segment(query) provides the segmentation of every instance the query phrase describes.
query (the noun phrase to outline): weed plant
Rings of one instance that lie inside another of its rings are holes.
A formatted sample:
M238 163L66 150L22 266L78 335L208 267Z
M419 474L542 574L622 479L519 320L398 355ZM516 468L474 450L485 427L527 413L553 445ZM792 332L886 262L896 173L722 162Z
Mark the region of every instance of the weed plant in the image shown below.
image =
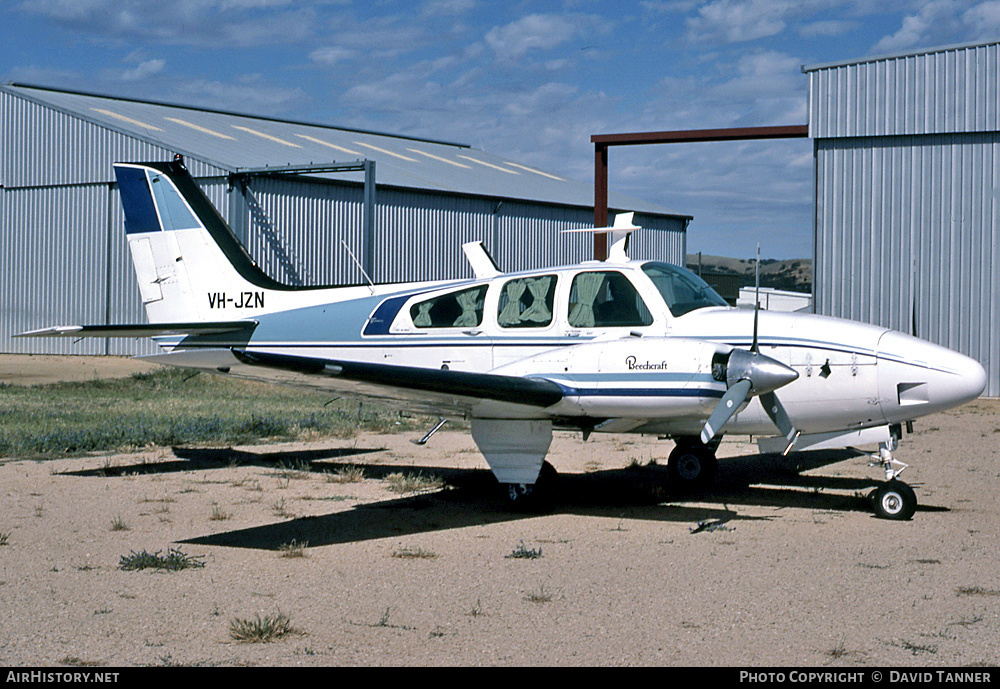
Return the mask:
M204 567L204 563L199 556L188 555L177 549L168 549L167 555L162 555L162 550L151 554L144 550L138 553L131 551L129 555L120 557L119 568L126 571L136 571L150 568L174 571L192 568L199 568Z
M262 617L258 615L252 620L236 618L230 621L230 635L233 639L244 642L255 643L270 642L292 633L297 633L292 626L289 617L281 612L273 614Z
M526 547L523 541L521 541L518 547L505 558L510 559L536 559L542 557L542 552L541 548L534 549L530 549Z
M415 474L411 473L404 474L400 472L395 472L387 476L386 479L390 491L398 493L407 493L428 490L440 490L444 485L444 481L440 477L432 475L427 476L419 472Z

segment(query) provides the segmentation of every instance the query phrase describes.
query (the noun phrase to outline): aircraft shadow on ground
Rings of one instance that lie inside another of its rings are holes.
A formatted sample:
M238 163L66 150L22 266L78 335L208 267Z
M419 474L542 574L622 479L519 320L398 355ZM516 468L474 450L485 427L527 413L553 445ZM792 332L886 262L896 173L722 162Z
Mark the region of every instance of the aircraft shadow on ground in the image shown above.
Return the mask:
M162 474L188 471L217 469L234 465L255 466L278 469L299 467L325 461L336 460L383 451L385 448L337 448L291 451L253 452L227 448L188 448L178 447L173 449L173 455L179 459L168 461L135 462L130 464L110 466L67 472L63 475L76 476L112 477L142 474ZM336 463L324 466L336 467Z
M665 467L640 466L578 474L560 474L551 502L539 511L543 514L570 514L691 524L692 532L713 529L734 521L774 519L739 514L732 506L754 506L852 512L872 512L866 496L879 482L872 479L800 474L807 469L816 469L859 455L853 451L837 451L782 457L751 455L722 459L719 482L711 491L693 496L675 495L669 490ZM274 550L292 542L306 543L311 547L404 536L515 521L537 516L539 512L516 512L507 505L490 471L430 467L420 470L441 477L447 486L440 491L360 505L345 511L218 533L181 541L192 544ZM381 478L400 471L399 466L364 464L366 478ZM921 507L925 512L944 508Z

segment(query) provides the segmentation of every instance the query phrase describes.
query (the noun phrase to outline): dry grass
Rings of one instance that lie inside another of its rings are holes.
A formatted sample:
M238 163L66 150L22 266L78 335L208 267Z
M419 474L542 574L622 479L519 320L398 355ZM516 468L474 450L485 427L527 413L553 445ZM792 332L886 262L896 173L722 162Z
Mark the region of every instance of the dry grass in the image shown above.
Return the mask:
M443 479L437 476L429 475L425 475L421 472L404 474L400 472L396 472L388 475L386 479L390 491L398 493L406 493L435 490L440 490L444 485Z
M306 548L309 546L307 541L301 543L293 539L292 542L281 544L278 549L281 557L288 558L301 558L306 557Z
M248 643L264 643L274 641L288 635L301 633L292 626L289 617L280 611L270 615L263 616L257 615L253 620L236 618L230 621L230 636L235 640Z
M392 557L402 559L434 559L439 556L432 551L426 550L418 546L406 546L393 550Z
M325 475L326 481L332 483L358 483L362 481L364 477L364 468L356 465L351 465L342 467L333 472L327 472Z

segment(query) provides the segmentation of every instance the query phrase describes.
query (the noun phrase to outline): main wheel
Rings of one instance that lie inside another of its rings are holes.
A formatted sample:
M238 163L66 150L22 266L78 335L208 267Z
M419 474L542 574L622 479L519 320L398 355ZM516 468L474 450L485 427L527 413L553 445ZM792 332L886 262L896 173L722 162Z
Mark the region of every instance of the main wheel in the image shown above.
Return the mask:
M668 475L672 486L676 489L683 492L697 492L705 490L713 484L717 476L718 470L718 464L715 455L709 447L684 444L679 444L671 453L668 459Z
M908 520L912 518L917 506L917 502L915 494L911 487L899 480L891 480L879 486L871 495L874 511L878 517L893 520Z
M509 483L502 486L507 499L508 508L516 511L527 512L539 511L547 508L551 505L556 491L558 480L558 474L556 470L549 462L545 461L542 466L539 475L534 484L521 484Z

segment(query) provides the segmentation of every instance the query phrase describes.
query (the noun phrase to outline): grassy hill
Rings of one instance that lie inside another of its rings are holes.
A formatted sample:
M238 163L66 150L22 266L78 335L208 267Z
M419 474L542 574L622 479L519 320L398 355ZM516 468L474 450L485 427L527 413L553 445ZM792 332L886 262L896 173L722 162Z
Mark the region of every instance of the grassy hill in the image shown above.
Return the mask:
M761 259L761 286L800 292L811 292L813 268L811 259ZM700 255L700 268L703 273L738 275L742 286L752 286L755 281L755 259L744 259L705 255ZM690 253L687 257L687 267L695 273L699 273L699 255Z

